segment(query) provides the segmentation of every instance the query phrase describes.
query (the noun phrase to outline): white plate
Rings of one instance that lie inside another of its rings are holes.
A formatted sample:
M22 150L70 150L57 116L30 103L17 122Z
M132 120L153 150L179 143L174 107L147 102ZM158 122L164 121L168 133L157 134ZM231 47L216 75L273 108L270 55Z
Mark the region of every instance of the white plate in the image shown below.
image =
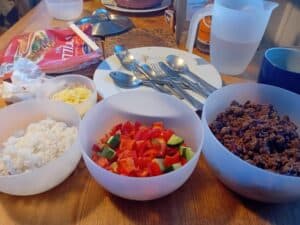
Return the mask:
M222 80L220 75L216 69L202 58L196 55L181 50L169 48L161 47L143 47L129 50L141 64L149 64L156 63L160 61L164 61L167 56L173 54L182 57L187 63L191 70L200 77L215 87L218 88L222 87ZM100 64L95 72L93 78L98 92L104 99L112 95L122 92L127 91L133 89L124 89L117 86L115 84L109 75L110 71L121 71L131 73L123 68L118 59L114 54ZM205 99L206 98L191 91L188 92L195 97L204 104ZM140 86L134 89L151 89L150 87Z
M112 10L121 12L136 13L146 13L160 11L167 8L171 3L171 0L163 0L163 2L159 5L156 6L152 8L144 9L132 9L120 7L119 8L116 4L115 6L110 4L104 3L107 1L102 0L102 4L107 8ZM111 0L111 1L115 2L112 0Z

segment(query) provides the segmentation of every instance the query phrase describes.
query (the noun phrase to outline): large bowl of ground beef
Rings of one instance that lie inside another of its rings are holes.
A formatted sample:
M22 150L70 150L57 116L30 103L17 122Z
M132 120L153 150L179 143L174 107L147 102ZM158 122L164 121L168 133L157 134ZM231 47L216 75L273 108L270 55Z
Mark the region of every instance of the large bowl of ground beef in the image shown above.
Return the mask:
M280 88L268 85L252 83L240 84L230 85L218 90L209 96L204 106L202 116L205 134L205 139L203 153L210 167L218 178L228 187L242 196L255 200L266 202L286 202L300 200L300 99L300 95L291 92Z

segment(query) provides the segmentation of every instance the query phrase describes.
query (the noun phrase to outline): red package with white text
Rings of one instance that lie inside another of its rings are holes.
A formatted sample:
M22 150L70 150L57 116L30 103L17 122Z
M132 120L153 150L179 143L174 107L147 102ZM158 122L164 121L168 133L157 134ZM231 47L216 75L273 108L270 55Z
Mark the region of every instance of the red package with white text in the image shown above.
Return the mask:
M78 70L86 67L97 62L102 59L102 52L96 52L90 49L81 38L74 33L70 28L66 28L62 29L54 29L42 30L17 36L13 38L8 46L0 55L0 65L11 64L20 57L26 58L37 64L42 71L48 74L59 73L63 73ZM80 27L80 29L88 35L91 35L91 25L87 24Z

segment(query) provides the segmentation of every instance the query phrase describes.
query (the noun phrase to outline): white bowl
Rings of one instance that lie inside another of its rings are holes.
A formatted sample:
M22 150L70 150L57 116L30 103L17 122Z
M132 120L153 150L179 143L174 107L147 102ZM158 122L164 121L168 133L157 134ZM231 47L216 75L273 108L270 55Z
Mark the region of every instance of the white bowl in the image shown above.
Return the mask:
M32 195L44 192L56 186L66 179L76 167L80 159L81 155L79 142L77 138L75 143L60 156L56 159L39 168L34 169L31 171L15 175L0 176L0 191L6 193L14 195ZM31 123L45 119L48 117L58 121L64 122L71 126L79 127L80 117L78 113L70 106L63 103L46 100L29 100L14 104L0 110L0 143L2 143L17 131L24 129Z
M43 84L38 92L37 97L40 98L45 98L50 99L52 95L59 91L60 91L68 87L76 85L82 85L91 90L91 96L85 101L79 104L72 104L72 105L78 112L82 117L97 101L97 91L94 82L89 78L88 77L76 74L67 74L69 75L64 75L53 78L46 80L44 84Z
M162 197L174 191L182 185L189 177L195 168L197 164L200 154L203 140L203 128L200 120L196 114L190 108L180 101L173 97L153 91L139 91L135 90L117 94L107 98L97 104L86 114L81 123L79 132L83 158L89 171L96 181L111 193L124 198L134 200L150 200ZM106 133L116 124L127 120L140 122L148 125L156 121L163 121L166 128L171 128L179 135L183 137L188 145L192 147L195 152L195 156L182 167L175 171L158 176L141 178L137 177L129 177L115 174L102 168L92 161L91 156L91 151L93 144Z
M286 202L300 199L300 177L295 177L282 175L259 168L244 161L232 153L218 141L208 126L216 118L219 113L224 112L234 99L242 103L248 100L258 103L265 103L273 105L280 115L288 115L294 123L300 126L300 95L288 91L280 88L267 85L252 83L240 84L226 86L210 95L206 101L203 111L202 118L205 133L204 152L205 158L217 177L228 187L239 194L252 199L265 202Z

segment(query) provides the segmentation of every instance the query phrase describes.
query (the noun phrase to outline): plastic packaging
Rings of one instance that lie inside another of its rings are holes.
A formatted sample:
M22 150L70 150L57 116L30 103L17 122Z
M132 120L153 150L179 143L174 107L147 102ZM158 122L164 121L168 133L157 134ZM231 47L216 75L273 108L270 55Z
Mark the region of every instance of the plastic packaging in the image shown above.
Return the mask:
M43 82L46 80L45 75L39 68L36 64L29 60L25 58L19 58L12 64L7 64L1 68L5 71L11 73L11 82L2 82L0 85L0 96L8 102L14 103L15 102L31 98L33 98Z
M98 62L102 57L102 52L92 51L79 36L78 36L69 28L65 28L61 29L56 29L42 30L17 36L11 40L10 44L7 47L0 55L0 61L2 76L4 76L4 71L9 70L18 58L25 58L30 60L34 63L38 65L41 71L48 74L59 73L63 73L81 69ZM91 33L91 24L86 24L79 27L89 36Z

